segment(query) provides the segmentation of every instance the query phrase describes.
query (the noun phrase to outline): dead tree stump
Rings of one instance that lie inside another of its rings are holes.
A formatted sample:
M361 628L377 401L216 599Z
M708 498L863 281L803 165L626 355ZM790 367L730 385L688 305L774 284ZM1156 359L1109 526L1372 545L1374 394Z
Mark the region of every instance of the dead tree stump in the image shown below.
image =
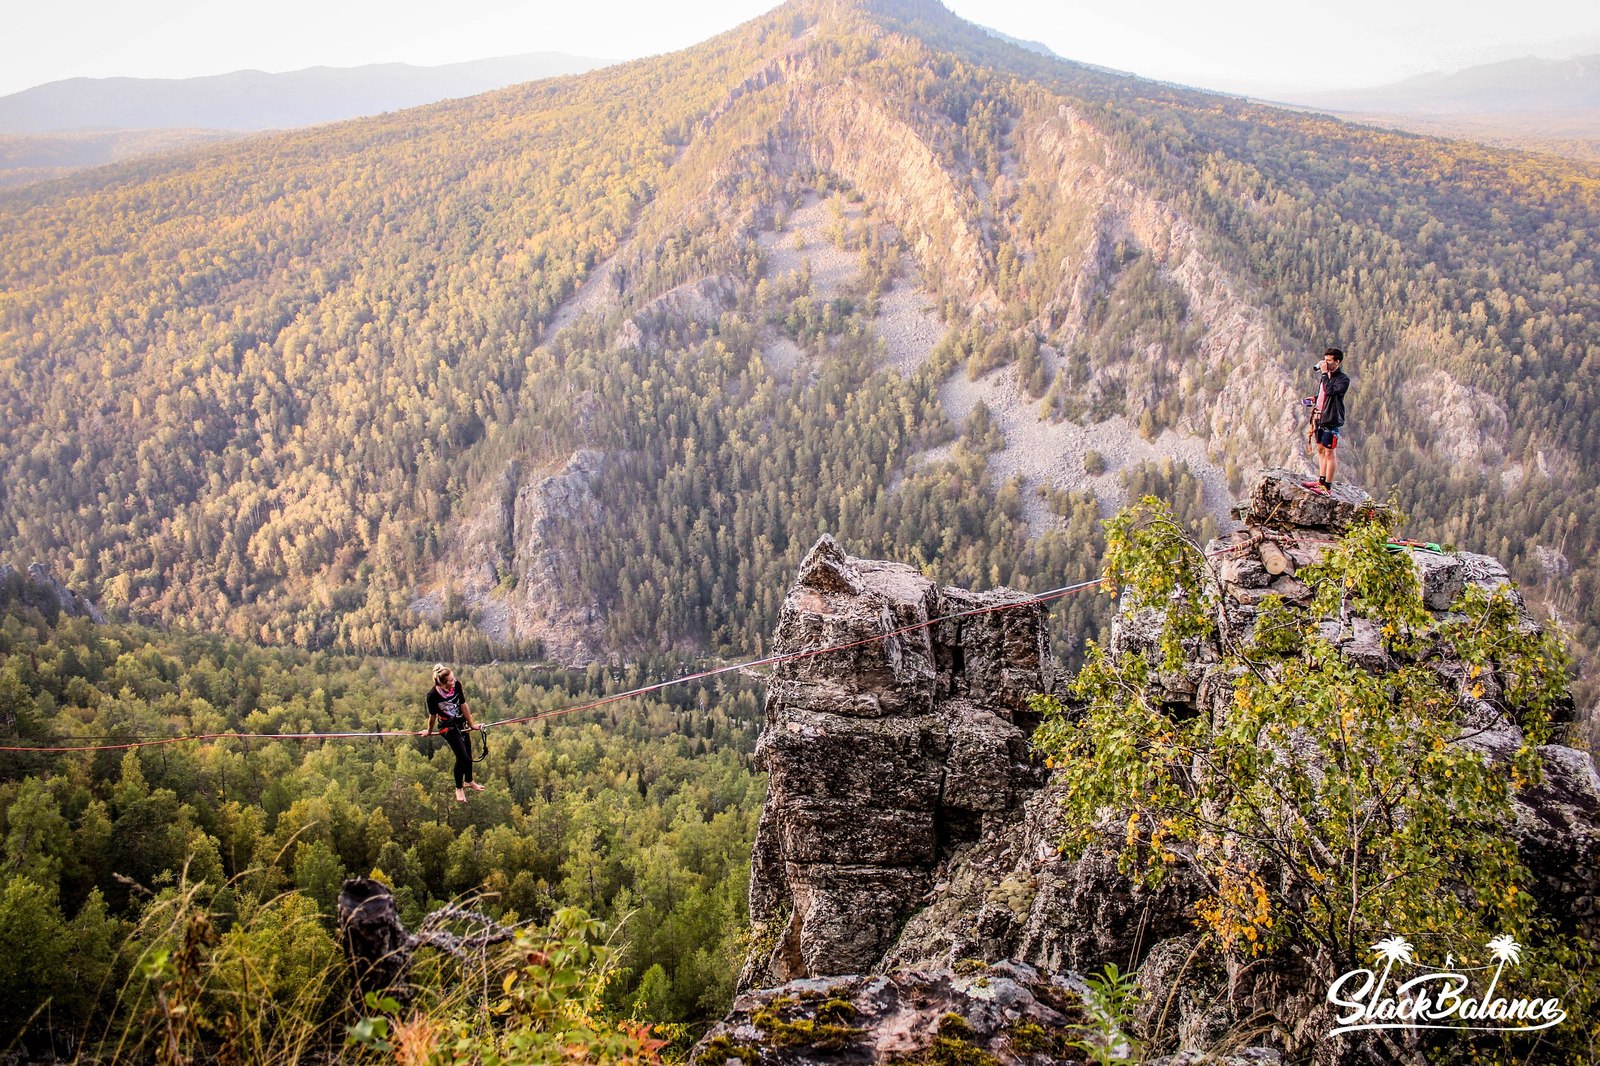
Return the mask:
M389 996L404 1004L411 1000L410 972L414 951L426 947L448 954L460 962L482 968L488 965L490 948L513 939L520 924L508 926L471 909L451 903L426 915L415 933L408 932L400 920L391 888L377 880L356 877L343 882L337 905L341 945L353 971L357 991L363 997L370 992ZM476 931L466 935L451 931L451 927Z
M342 946L353 970L357 991L363 995L370 992L391 996L402 1002L410 1000L411 990L408 979L413 941L401 924L392 891L382 883L368 878L355 878L344 881L337 903L337 913Z

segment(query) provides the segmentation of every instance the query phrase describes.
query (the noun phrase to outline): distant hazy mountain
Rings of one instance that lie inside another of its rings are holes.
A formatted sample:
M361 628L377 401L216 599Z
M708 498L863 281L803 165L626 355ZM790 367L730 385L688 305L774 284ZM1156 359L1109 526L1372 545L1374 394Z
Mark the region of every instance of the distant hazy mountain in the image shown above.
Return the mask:
M1290 95L1282 101L1328 111L1365 122L1393 125L1418 132L1471 139L1505 146L1553 151L1582 158L1600 159L1600 53L1558 60L1527 57L1473 67L1453 73L1423 75L1390 85L1366 89Z
M1563 60L1553 60L1528 57L1474 67L1448 74L1434 73L1375 88L1293 96L1293 102L1340 111L1389 112L1400 114L1457 115L1542 112L1551 113L1595 112L1600 106L1600 55L1586 55Z
M1059 59L1063 58L1041 42L1014 37L989 27L980 27L993 37L1039 55L1054 59Z
M78 78L52 82L0 98L0 133L31 134L60 131L185 129L252 130L298 127L397 110L557 75L579 73L607 64L605 60L545 52L429 67L396 63L344 68L318 67L278 74L250 70L188 79Z

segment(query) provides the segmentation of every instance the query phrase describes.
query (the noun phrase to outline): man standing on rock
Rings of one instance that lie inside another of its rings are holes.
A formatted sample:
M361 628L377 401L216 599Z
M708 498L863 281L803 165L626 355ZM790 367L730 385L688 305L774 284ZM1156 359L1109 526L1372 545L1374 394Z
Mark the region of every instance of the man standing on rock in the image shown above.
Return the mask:
M1336 450L1345 418L1344 398L1350 381L1342 369L1343 354L1340 349L1329 347L1317 368L1319 372L1319 391L1314 401L1307 435L1308 447L1315 444L1319 469L1319 480L1303 482L1305 487L1327 492L1331 490L1336 466Z

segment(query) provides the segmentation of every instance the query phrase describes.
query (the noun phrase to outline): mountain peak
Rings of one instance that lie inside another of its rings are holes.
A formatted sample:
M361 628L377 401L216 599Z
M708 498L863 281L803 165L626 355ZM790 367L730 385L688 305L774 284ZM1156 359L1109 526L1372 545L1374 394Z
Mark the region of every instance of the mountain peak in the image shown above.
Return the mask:
M903 19L956 18L939 0L795 0L785 8L808 9L824 20L843 19L858 15Z
M929 44L945 47L955 44L976 44L984 41L1002 40L983 28L963 19L936 0L793 0L778 10L802 17L812 24L832 28L859 28L864 23L886 30L917 37Z

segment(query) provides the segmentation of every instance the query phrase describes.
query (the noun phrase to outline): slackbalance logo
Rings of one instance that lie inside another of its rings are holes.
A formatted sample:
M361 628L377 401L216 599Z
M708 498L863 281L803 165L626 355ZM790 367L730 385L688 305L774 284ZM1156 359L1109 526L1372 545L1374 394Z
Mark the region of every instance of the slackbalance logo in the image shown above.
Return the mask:
M1397 967L1415 968L1411 944L1400 937L1391 937L1373 944L1371 949L1382 965L1381 970L1356 969L1339 976L1330 987L1327 999L1338 1010L1342 1010L1330 1035L1366 1030L1427 1028L1517 1032L1547 1029L1561 1023L1567 1016L1558 998L1507 998L1502 979L1508 966L1515 968L1520 961L1522 947L1509 936L1499 936L1487 943L1491 964L1473 967L1456 967L1447 954L1444 967L1402 980Z

